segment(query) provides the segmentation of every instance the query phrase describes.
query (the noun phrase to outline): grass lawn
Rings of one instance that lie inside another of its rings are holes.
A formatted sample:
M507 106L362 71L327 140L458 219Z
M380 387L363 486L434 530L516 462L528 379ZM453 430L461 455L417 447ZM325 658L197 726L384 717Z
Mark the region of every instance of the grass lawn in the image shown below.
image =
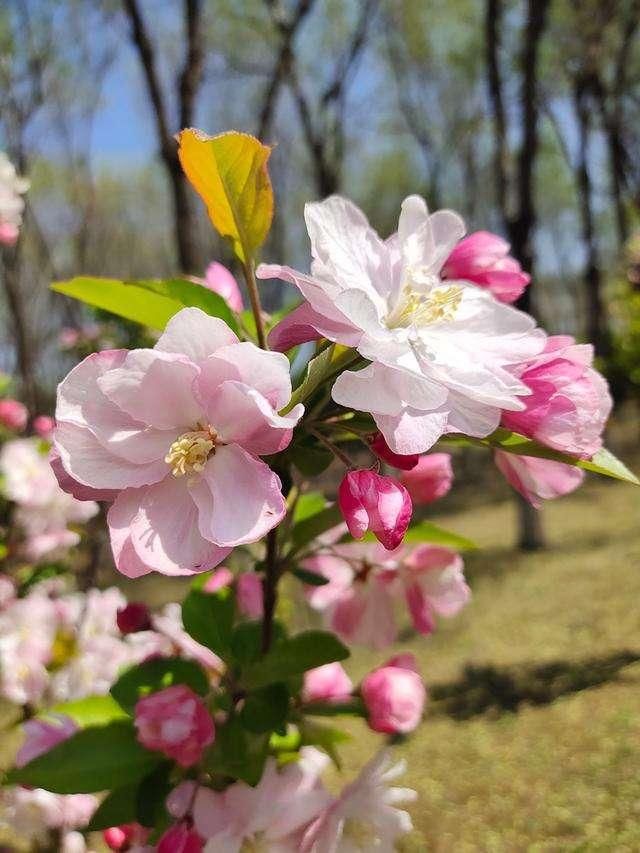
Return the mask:
M592 477L580 492L545 507L544 516L550 550L523 556L503 540L513 537L515 507L509 500L437 518L438 522L474 539L482 548L465 560L474 600L459 618L441 622L437 633L429 638L410 637L396 648L415 652L433 696L426 722L413 737L395 750L409 762L405 782L418 790L419 799L412 809L415 831L402 848L406 851L640 851L640 661L640 550L640 490ZM377 741L359 722L350 727L354 737L345 749L347 775L365 761ZM358 677L377 662L372 655L356 654L351 670Z

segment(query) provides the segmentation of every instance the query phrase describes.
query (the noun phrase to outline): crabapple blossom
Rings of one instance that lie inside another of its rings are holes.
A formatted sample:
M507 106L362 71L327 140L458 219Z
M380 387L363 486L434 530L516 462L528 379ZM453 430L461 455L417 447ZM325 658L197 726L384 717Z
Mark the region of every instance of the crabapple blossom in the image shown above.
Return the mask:
M242 296L239 286L235 278L232 274L226 267L219 263L214 261L209 264L206 270L204 283L207 288L223 297L231 309L237 313L243 311L244 307Z
M410 470L403 471L399 480L409 493L414 504L421 505L430 503L445 496L449 492L453 482L453 473L450 453L430 453L420 457L417 465Z
M10 430L16 432L20 432L24 430L28 421L28 410L21 402L13 399L2 399L0 402L0 424Z
M303 832L309 824L328 804L331 798L321 784L320 775L326 768L329 757L312 747L302 747L298 760L279 768L274 758L267 759L263 775L256 786L252 787L242 782L236 782L220 793L207 788L200 788L194 800L193 817L196 830L206 840L205 853L236 853L244 849L273 850L282 853L294 853L299 850Z
M612 402L606 381L593 367L593 347L589 345L577 345L571 336L552 336L547 339L544 351L535 358L513 369L532 392L525 400L525 408L519 412L503 412L502 425L557 450L588 459L601 448L603 431L612 408Z
M429 214L424 200L410 195L402 204L397 234L383 242L357 207L338 195L324 201L305 205L305 216L313 257L310 276L280 265L261 265L257 271L258 278L278 278L295 284L307 301L284 320L278 337L301 342L299 331L305 327L332 341L357 349L358 355L372 363L358 371L344 370L333 385L332 398L344 407L370 412L392 451L405 455L425 452L446 432L458 432L480 437L495 431L503 410L521 411L528 388L508 368L540 353L545 339L529 316L497 301L486 291L468 282L443 280L440 270L465 231L461 218L450 210Z
M62 835L62 845L67 831L86 826L96 809L98 802L94 796L85 794L60 795L38 788L29 789L20 786L4 788L0 794L0 827L7 826L17 835L36 844L40 843L44 844L51 829L60 830Z
M497 235L486 231L477 231L463 238L454 248L442 267L442 278L446 280L464 280L487 289L494 297L502 302L509 303L515 302L522 294L530 281L530 276L523 271L517 260L509 255L510 244Z
M263 613L263 588L262 581L259 575L254 572L243 572L236 578L236 598L239 611L245 616L252 619L260 618Z
M572 492L582 484L586 472L576 467L547 459L515 455L502 451L495 451L494 456L495 464L512 487L536 508L540 509L543 501L556 498Z
M412 669L394 665L390 662L370 672L363 680L360 689L367 712L369 724L374 731L390 734L400 733L405 734L414 730L420 724L426 700L426 691L420 675Z
M397 636L395 604L400 598L405 601L415 629L423 634L431 634L435 628L435 614L450 617L458 613L470 598L470 591L464 579L462 559L457 553L447 548L429 545L403 546L390 553L374 543L345 543L331 546L302 562L304 567L328 578L327 585L307 588L307 598L312 607L321 611L325 622L345 642L381 649L393 643Z
M49 440L52 436L55 426L55 421L52 417L45 415L37 415L33 421L33 428L36 434L42 439Z
M22 220L22 214L25 206L24 201L21 197L29 188L29 181L18 176L14 166L4 152L0 152L0 245L13 245L17 240Z
M300 403L285 417L277 413L291 398L291 384L288 361L282 354L265 352L251 343L241 342L225 323L195 308L184 308L172 318L153 349L103 351L88 357L70 372L58 389L54 443L61 465L82 496L85 487L116 493L107 517L116 567L130 578L155 571L171 575L191 574L209 569L223 560L236 545L254 542L279 523L286 511L280 480L259 457L283 450L290 442L293 428L303 413Z
M182 767L189 767L199 761L205 748L212 743L215 737L215 729L213 721L201 697L184 684L176 684L142 698L136 703L134 720L139 742L148 749L161 752L172 758Z
M187 824L183 822L174 825L165 832L160 839L157 846L157 853L200 853L203 849L203 843L201 838L198 833Z
M390 449L384 437L381 433L376 433L369 442L370 448L377 457L392 466L405 471L413 469L417 465L420 458L418 454L403 455L395 453Z
M353 690L353 683L339 662L333 662L310 670L305 673L302 694L303 701L311 703L319 702L338 703L345 701L349 698Z
M299 849L300 853L369 853L373 850L383 853L395 853L397 840L413 828L409 814L396 806L414 801L417 795L412 789L397 787L389 784L405 772L406 764L403 760L392 766L389 751L383 750L364 767L358 777L344 788L339 797L332 801L306 831Z
M361 538L370 529L387 550L394 550L401 542L411 519L412 509L411 499L406 489L392 477L382 476L373 471L364 469L347 472L338 489L338 503L350 533L355 538Z
M23 725L24 741L17 754L14 762L16 767L22 767L39 756L45 753L58 744L66 740L76 733L77 727L71 718L59 714L55 714L46 719L34 718L26 721Z

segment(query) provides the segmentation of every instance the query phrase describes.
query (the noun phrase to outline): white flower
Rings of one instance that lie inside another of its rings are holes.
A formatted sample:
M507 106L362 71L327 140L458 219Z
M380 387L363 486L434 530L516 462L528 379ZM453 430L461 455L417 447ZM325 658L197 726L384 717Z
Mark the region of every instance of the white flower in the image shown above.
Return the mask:
M278 265L261 265L257 273L260 278L278 277L296 284L308 302L298 310L298 322L335 342L356 348L371 364L359 371L345 371L333 385L333 398L339 404L371 413L393 451L404 454L424 452L445 432L459 432L480 437L498 428L501 410L522 410L523 404L518 398L530 390L506 368L542 351L544 338L531 317L495 300L489 293L467 282L441 280L440 269L465 231L463 220L453 211L441 211L429 215L424 199L411 195L402 203L398 232L383 242L357 207L345 199L335 195L322 202L306 205L305 216L312 252L311 276Z
M358 778L344 788L342 793L316 820L306 832L300 850L304 853L394 853L396 840L413 829L411 819L407 812L395 807L399 804L415 801L417 795L413 789L394 787L389 784L405 771L406 764L403 760L392 766L389 752L383 749L363 769Z

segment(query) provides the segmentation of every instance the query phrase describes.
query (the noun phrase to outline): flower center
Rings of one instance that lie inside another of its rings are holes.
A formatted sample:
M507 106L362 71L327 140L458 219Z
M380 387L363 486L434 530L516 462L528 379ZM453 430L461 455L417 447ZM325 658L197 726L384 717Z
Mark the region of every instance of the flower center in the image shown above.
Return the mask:
M185 433L178 437L170 446L165 462L171 466L171 472L175 478L194 473L201 473L211 453L215 453L215 449L218 437L216 431L210 426L202 427L199 423L194 430Z
M407 278L395 307L387 316L385 321L388 328L405 328L411 326L426 326L438 321L449 321L453 319L462 300L463 290L459 285L442 286L439 277L427 272L420 266L407 269Z

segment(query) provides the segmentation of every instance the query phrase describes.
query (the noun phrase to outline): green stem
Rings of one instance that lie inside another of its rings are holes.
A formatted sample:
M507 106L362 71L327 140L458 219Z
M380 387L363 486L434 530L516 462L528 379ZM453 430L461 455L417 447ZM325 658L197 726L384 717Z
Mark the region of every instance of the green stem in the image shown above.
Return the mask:
M247 286L253 315L255 320L258 342L259 346L263 349L268 349L259 293L254 271L254 263L250 260L243 264L243 271Z

